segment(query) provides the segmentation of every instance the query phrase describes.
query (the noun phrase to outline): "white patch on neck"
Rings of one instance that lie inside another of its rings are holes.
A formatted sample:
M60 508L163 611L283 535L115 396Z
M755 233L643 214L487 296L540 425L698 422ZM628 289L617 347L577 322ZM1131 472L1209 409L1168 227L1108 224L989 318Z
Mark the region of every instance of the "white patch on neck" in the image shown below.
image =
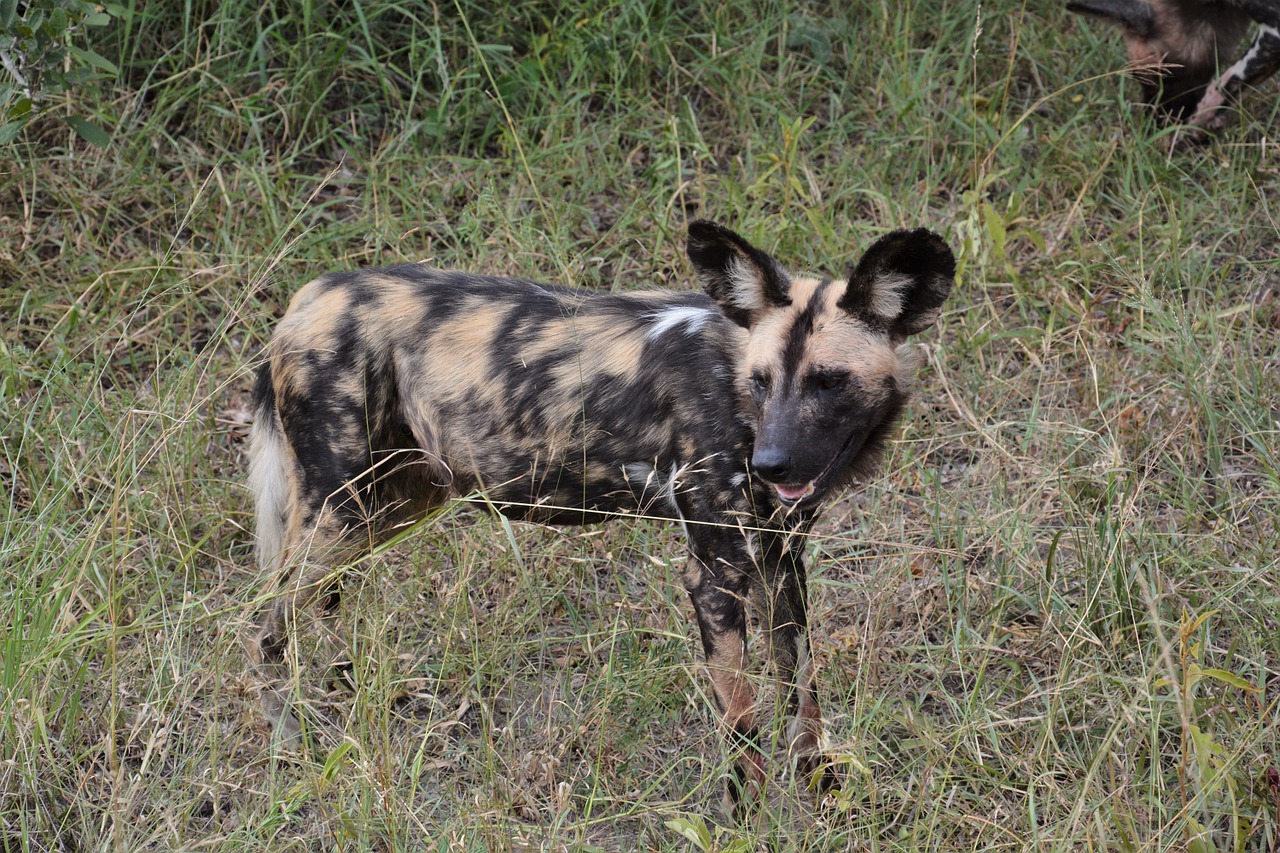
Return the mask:
M684 326L684 334L689 335L697 334L716 312L710 309L691 306L670 306L645 315L654 323L646 335L647 340L654 340L679 326Z

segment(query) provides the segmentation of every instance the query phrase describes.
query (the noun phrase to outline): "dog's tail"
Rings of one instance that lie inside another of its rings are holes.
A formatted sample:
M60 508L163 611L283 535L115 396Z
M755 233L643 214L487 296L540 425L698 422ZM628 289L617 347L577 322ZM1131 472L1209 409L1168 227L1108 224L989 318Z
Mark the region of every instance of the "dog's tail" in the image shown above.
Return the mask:
M273 570L278 567L284 538L290 494L289 480L286 470L288 455L283 429L277 412L275 395L268 361L259 368L254 390L254 423L250 439L250 458L249 481L255 496L256 518L256 546L259 568Z

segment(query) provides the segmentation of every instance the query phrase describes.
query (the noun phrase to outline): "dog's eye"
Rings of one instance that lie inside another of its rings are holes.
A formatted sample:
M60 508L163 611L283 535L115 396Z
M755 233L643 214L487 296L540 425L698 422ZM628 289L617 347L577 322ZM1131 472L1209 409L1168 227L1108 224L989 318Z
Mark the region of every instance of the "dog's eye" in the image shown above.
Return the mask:
M817 375L817 383L821 389L829 391L834 390L844 385L847 378L847 374L836 372L828 372Z
M750 382L752 390L756 392L763 393L768 391L770 384L770 378L764 371L756 370L750 375Z

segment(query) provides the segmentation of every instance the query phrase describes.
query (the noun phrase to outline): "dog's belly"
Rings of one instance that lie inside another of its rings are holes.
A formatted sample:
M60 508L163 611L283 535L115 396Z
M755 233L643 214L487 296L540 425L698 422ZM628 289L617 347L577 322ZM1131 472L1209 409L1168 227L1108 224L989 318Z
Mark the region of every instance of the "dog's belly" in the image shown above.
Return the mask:
M485 477L459 477L454 484L459 496L496 510L509 517L554 524L581 524L598 522L621 515L670 519L678 516L673 500L670 479L658 475L655 462L586 460L531 460L522 465L516 460L508 460L501 471L490 470Z

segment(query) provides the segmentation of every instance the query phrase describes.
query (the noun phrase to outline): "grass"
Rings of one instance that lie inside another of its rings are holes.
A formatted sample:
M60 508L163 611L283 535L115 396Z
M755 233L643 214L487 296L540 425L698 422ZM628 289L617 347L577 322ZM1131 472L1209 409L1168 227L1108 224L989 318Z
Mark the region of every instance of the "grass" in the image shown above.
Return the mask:
M1274 81L1244 101L1242 119L1213 146L1170 156L1127 97L1117 40L1052 10L1007 3L677 4L403 3L139 5L93 42L122 72L110 85L82 88L54 107L112 128L112 145L94 149L58 122L31 125L0 159L0 567L0 847L7 851L184 849L519 850L805 850L1270 851L1280 846L1280 364ZM251 363L294 289L323 270L410 260L615 289L692 285L681 234L696 215L725 221L794 266L840 273L885 229L923 225L944 233L961 257L962 278L926 348L918 396L883 473L833 506L810 545L812 618L832 745L847 774L839 809L817 813L783 775L757 822L728 827L715 811L724 765L687 604L672 571L683 544L659 523L548 531L448 510L359 573L342 615L356 659L352 688L328 692L318 660L300 678L315 715L304 757L273 757L239 641L263 579L252 559L244 465Z

